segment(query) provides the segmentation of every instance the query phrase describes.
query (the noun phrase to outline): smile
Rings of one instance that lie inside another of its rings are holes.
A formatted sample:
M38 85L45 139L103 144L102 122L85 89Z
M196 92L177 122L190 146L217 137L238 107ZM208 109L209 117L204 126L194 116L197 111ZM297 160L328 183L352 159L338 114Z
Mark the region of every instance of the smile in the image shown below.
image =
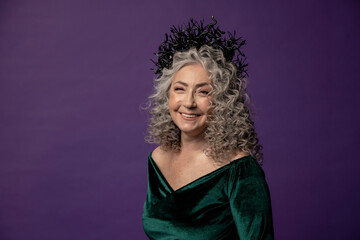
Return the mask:
M182 117L186 118L187 119L194 119L200 116L201 115L194 114L190 114L180 113Z

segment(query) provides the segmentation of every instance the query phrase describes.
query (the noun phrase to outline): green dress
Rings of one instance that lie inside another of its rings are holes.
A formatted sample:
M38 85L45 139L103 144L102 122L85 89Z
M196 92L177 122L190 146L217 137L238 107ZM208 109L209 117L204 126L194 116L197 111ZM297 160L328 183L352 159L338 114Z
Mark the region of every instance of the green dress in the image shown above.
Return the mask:
M153 159L150 152L148 159L148 189L142 218L144 230L149 239L162 240L215 240L230 239L250 240L274 239L270 197L264 173L261 167L253 157L249 155L238 159L174 191L164 177Z

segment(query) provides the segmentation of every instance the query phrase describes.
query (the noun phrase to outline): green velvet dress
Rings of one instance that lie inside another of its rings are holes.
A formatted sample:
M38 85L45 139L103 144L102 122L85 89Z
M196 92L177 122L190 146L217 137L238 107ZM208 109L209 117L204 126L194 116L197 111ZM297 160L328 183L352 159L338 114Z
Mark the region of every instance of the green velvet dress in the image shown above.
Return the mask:
M174 191L168 183L152 158L150 153L148 157L148 189L142 218L144 230L149 239L162 240L215 240L230 239L250 240L274 239L273 226L269 191L262 168L252 156L246 156L238 159Z

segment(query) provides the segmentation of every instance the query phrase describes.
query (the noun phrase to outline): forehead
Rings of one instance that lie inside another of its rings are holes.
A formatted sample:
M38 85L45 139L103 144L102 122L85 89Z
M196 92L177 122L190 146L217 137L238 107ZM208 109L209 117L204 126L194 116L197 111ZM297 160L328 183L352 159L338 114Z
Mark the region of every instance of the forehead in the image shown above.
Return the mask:
M201 64L194 64L190 65L187 65L183 67L177 72L176 73L173 78L172 83L175 83L180 82L189 84L196 83L194 84L201 83L206 83L211 84L211 81L208 73Z

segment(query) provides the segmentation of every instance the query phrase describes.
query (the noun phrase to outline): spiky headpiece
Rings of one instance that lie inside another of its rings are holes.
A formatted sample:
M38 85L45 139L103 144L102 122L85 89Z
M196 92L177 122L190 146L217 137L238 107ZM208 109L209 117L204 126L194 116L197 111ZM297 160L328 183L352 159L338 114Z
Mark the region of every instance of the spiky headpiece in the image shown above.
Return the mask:
M166 33L164 42L159 45L158 52L154 54L158 57L158 61L150 60L156 65L157 69L151 69L157 74L161 75L164 68L169 68L172 66L173 56L176 51L186 51L193 47L199 50L201 46L206 45L210 46L216 49L221 49L226 60L234 63L238 70L238 76L245 76L247 64L245 62L245 54L239 49L246 43L241 37L237 38L235 37L236 32L232 33L228 32L228 40L226 37L226 33L215 26L217 23L216 19L212 16L213 23L204 26L204 19L199 23L191 18L189 23L183 25L178 27L172 26L170 30L171 34L170 35Z

